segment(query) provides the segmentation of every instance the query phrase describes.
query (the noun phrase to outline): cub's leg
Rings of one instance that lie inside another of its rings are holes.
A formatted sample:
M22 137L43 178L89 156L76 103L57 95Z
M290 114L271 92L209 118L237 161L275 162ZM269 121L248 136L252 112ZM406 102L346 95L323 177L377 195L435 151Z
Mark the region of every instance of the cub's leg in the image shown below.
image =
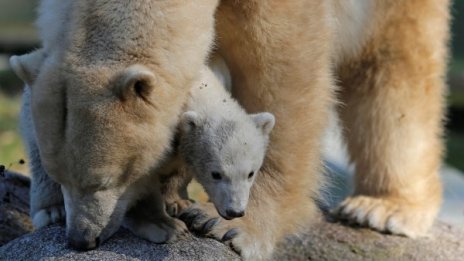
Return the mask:
M355 189L353 196L345 200L337 210L339 215L351 221L366 225L378 230L413 237L423 235L432 224L441 203L442 190L438 174L443 150L442 142L445 83L444 78L446 67L449 13L449 0L412 0L395 3L384 7L383 19L358 58L343 65L340 70L340 78L342 86L340 113L343 122L350 155L356 166Z
M313 199L317 197L320 182L320 140L327 121L328 108L332 99L332 82L330 68L330 44L331 34L328 28L330 21L324 1L302 1L250 0L248 1L222 1L217 14L217 31L220 50L230 68L233 81L233 94L250 113L265 111L272 112L276 118L276 126L273 131L266 159L252 187L249 204L245 212L245 216L228 221L220 218L211 205L201 206L196 204L179 216L192 228L227 242L247 260L267 259L271 255L275 245L285 234L296 232L300 226L308 224L317 212Z
M20 122L22 135L25 142L30 162L30 169L32 174L30 195L30 213L34 227L39 228L55 223L64 221L65 219L64 203L60 185L49 178L42 165L41 159L39 154L39 150L37 145L30 106L30 95L31 97L30 87L26 86L24 90L23 101L20 118Z
M161 193L161 188L159 183L158 183L150 188L151 194L142 199L127 213L124 225L136 235L155 243L169 243L186 237L189 233L187 228L183 222L177 219L170 217L166 211L165 199Z
M170 163L161 171L160 176L161 188L161 192L165 201L167 213L172 217L176 217L183 210L190 206L194 202L188 198L187 185L191 182L193 177L189 173L182 165L182 163L178 159Z

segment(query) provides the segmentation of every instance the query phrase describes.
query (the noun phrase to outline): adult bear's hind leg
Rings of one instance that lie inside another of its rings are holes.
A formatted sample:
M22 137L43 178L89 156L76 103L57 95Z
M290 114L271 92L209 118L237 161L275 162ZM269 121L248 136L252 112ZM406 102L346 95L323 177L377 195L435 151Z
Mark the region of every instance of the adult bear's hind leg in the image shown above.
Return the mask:
M233 81L233 94L250 113L268 111L276 115L276 125L273 131L266 159L253 187L249 204L244 217L228 221L219 218L215 210L210 207L206 215L195 208L181 216L191 228L201 230L209 235L228 242L247 260L267 259L272 252L275 244L286 234L297 232L301 226L309 224L317 212L314 202L321 182L320 145L322 134L327 122L328 110L332 100L332 86L330 52L331 33L326 1L290 1L270 0L222 1L217 14L217 28L220 51L230 68Z
M343 87L341 94L342 104L340 113L351 159L356 164L355 189L354 195L345 200L336 211L342 218L383 231L414 237L424 234L432 224L441 203L441 186L438 173L443 149L442 144L445 82L444 78L446 65L448 30L448 0L413 0L409 1L398 1L385 7L385 21L381 21L379 26L359 57L341 67L340 76Z

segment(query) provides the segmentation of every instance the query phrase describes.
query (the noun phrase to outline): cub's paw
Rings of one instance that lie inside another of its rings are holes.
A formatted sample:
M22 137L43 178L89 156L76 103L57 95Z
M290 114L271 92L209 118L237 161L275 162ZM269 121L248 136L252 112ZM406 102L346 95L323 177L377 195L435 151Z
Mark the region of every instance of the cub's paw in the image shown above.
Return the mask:
M186 226L182 221L177 219L172 218L168 220L159 224L160 227L162 231L160 231L159 235L161 236L158 238L162 239L159 243L169 243L173 242L187 238L190 234L189 230ZM164 235L164 240L162 238L163 233Z
M166 206L166 212L172 217L178 217L181 212L189 207L193 204L193 201L184 199L180 199L173 202L167 203Z
M183 222L176 219L170 218L164 220L160 222L156 222L132 219L126 220L125 226L138 236L148 240L155 243L169 243L186 238L190 234L187 228Z
M334 215L343 220L363 226L366 226L382 232L386 232L399 235L402 235L413 238L424 235L431 226L437 213L437 208L432 205L428 206L412 204L404 200L384 198L377 198L359 195L359 196L350 197L343 201L339 207L332 211Z
M185 222L189 230L201 236L212 238L224 243L240 255L241 254L243 245L241 244L240 237L241 234L239 228L235 227L234 224L238 220L227 221L219 217L212 203L207 203L203 204L195 203L188 208L183 210L179 215L179 219Z
M66 215L65 212L64 206L60 205L56 205L58 206L53 206L39 210L33 214L32 221L33 226L37 229L40 228L45 227L45 226L57 223L64 223Z

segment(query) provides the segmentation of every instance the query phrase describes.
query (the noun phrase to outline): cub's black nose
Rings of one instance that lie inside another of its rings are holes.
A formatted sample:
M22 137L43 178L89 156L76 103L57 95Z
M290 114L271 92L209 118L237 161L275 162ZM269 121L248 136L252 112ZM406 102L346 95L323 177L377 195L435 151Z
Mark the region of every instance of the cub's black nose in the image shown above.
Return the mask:
M226 213L228 217L232 218L243 217L245 213L244 211L227 210L226 210Z

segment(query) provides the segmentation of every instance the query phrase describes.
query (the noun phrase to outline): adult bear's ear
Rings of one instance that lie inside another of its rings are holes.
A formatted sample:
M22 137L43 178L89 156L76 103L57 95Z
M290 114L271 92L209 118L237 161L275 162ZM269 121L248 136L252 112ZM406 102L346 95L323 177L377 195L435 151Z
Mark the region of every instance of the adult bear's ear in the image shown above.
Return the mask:
M116 92L120 99L124 101L133 98L140 98L149 103L149 97L155 86L157 82L154 74L147 68L141 65L132 65L123 71L116 79Z
M275 124L275 119L274 115L268 112L262 112L264 113L259 113L251 115L251 116L257 127L259 129L263 132L264 135L269 135L273 128Z
M186 111L188 112L184 112L181 116L180 122L180 126L183 131L187 133L198 127L200 123L200 120L199 116L196 112L192 111Z
M34 81L37 77L41 66L45 58L45 53L42 48L37 50L30 53L18 56L15 55L10 57L10 65L15 74L23 81L30 86Z

